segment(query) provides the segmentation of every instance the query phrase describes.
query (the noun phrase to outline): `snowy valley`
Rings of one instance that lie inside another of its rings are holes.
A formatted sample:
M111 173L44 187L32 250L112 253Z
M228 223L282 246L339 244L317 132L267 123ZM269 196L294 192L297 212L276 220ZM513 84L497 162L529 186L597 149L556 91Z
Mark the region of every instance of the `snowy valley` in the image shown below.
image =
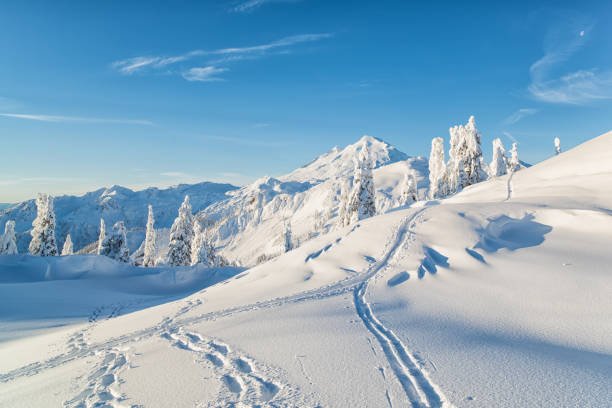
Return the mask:
M411 157L378 138L367 136L342 149L337 147L283 177L264 177L245 187L210 183L134 191L116 186L79 196L43 197L0 210L0 226L8 225L0 257L0 406L133 407L609 407L612 396L612 131L530 167L519 160L516 144L507 154L497 138L491 163L483 161L480 135L472 116L466 125L450 128L450 140L434 139L430 158ZM46 233L51 222L56 223L57 248L48 253ZM58 255L70 234L73 247L62 256L37 256L25 254ZM106 232L99 232L102 217Z

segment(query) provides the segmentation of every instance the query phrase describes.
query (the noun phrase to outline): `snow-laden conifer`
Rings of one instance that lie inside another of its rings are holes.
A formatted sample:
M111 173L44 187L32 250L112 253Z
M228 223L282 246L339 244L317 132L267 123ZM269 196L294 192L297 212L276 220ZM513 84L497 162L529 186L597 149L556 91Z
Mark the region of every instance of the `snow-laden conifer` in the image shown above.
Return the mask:
M460 125L449 128L450 138L449 162L446 170L449 172L450 188L451 192L455 192L459 191L465 187L479 182L485 180L487 176L483 168L483 160L481 146L481 133L477 130L474 116L471 116L465 126ZM466 175L460 174L461 168Z
M518 143L514 142L510 151L510 158L508 161L508 172L513 172L518 170L520 166L517 148L517 144Z
M129 262L129 250L127 244L126 229L123 221L115 223L110 233L102 240L100 251L100 254L125 263Z
M191 265L202 264L213 267L217 265L217 260L216 253L213 241L209 231L206 229L202 228L200 221L195 218L193 226L193 238L191 246L191 253L190 257Z
M74 251L73 249L73 245L70 234L68 234L64 243L61 254L62 256L73 255Z
M554 142L555 155L559 155L562 152L560 143L560 139L557 137L555 137Z
M418 194L417 183L414 171L406 172L402 184L402 188L399 199L399 205L402 206L409 205L417 201L418 201Z
M191 212L191 207L188 194L186 195L184 201L179 209L178 217L175 220L170 231L170 239L166 263L171 266L186 266L191 264L191 248L194 235L193 224L194 226L193 216Z
M55 217L53 209L53 197L47 194L39 194L36 201L37 209L37 216L32 224L34 228L31 230L32 239L29 245L29 250L32 255L43 256L58 256L58 251L55 236Z
M5 223L4 234L0 238L0 254L8 255L17 254L18 252L16 241L15 225L15 221L10 220Z
M155 267L155 261L156 251L155 247L156 233L154 227L154 217L153 210L150 204L148 207L148 215L146 229L144 248L144 253L142 262L142 266L147 267Z
M496 138L493 142L493 156L492 161L490 165L490 176L495 177L501 176L507 174L509 164L505 152L502 142L500 138Z
M367 145L364 143L359 159L356 164L354 181L352 190L349 198L347 212L345 218L345 226L363 219L371 217L376 214L375 201L375 194L372 170L372 166Z
M346 225L347 212L348 210L350 193L352 188L350 179L346 179L341 186L341 191L338 208L338 224L341 228Z
M444 153L443 139L439 137L432 139L430 156L429 161L429 180L430 184L429 191L429 198L432 199L442 198L447 194L448 188L447 170L446 167Z
M106 237L106 232L105 223L103 218L101 218L100 221L100 231L98 241L97 255L101 255L102 249L102 244L104 240Z
M288 252L293 248L292 239L291 227L290 223L286 222L285 222L283 234L282 238L283 240L283 246L284 252Z

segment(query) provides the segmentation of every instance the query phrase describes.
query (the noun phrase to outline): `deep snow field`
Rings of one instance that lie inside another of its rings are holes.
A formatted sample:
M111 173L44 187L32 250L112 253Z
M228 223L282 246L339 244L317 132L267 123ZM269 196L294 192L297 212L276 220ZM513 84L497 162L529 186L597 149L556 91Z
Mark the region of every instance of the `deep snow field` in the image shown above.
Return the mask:
M94 255L48 258L17 255L0 257L0 407L89 407L93 406L198 407L612 407L612 131L532 167L472 186L454 196L440 201L423 201L320 235L289 252L253 268L136 268Z

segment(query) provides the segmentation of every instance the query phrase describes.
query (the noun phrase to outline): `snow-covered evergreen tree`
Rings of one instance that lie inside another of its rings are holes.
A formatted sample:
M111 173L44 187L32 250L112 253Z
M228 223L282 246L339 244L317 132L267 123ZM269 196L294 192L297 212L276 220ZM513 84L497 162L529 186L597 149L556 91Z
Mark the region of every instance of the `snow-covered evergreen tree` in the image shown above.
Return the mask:
M186 195L184 201L179 209L179 213L172 226L170 232L170 239L166 263L172 266L185 266L191 264L191 248L194 235L193 225L194 225L192 212L188 194Z
M461 125L454 126L449 129L450 137L450 144L448 169L450 184L450 192L457 192L467 186L477 183L486 179L487 175L483 168L483 160L481 146L481 134L477 130L474 116L471 116L465 126ZM460 173L461 167L465 173L465 176Z
M508 166L508 160L506 156L504 147L500 138L496 138L493 142L493 156L492 161L490 165L490 176L495 177L501 176L507 174Z
M518 155L517 147L517 143L515 142L514 142L510 151L510 158L508 162L508 172L513 172L519 169L520 165Z
M210 235L210 231L201 227L201 223L196 219L193 226L194 235L191 247L191 265L195 265L201 263L208 266L213 267L219 266L219 258L217 257L213 239Z
M338 224L341 228L346 225L346 217L348 209L349 204L349 200L351 188L351 180L347 179L341 186L341 191L338 208Z
M399 200L399 205L402 206L409 205L417 201L418 201L418 194L417 183L414 171L409 172L405 173L400 197Z
M148 215L146 229L144 248L144 253L142 262L142 266L147 267L155 267L155 259L156 251L155 247L156 233L154 227L154 217L153 210L151 204L148 207Z
M444 153L443 139L439 137L432 139L429 163L429 179L430 183L429 192L429 198L432 199L442 198L447 194L448 190L447 169L446 169Z
M55 217L53 209L53 197L47 194L39 194L36 201L37 209L37 217L32 224L34 228L31 230L32 239L29 245L29 250L32 255L43 256L58 256L58 251L55 236Z
M129 249L127 245L126 230L123 220L115 223L110 234L107 235L101 243L100 254L125 263L129 262Z
M73 255L74 251L73 250L73 245L70 234L68 234L64 243L61 254L62 256Z
M349 197L347 211L345 217L345 226L363 219L376 215L375 200L375 194L372 170L372 166L367 145L363 145L358 162L356 163L355 176L352 190Z
M293 248L292 241L291 225L287 222L285 222L285 224L283 234L283 246L284 252L288 252Z
M562 152L560 143L560 139L557 137L555 137L554 141L555 155L558 155Z
M4 234L0 238L0 254L6 255L10 255L17 254L18 252L16 241L15 225L15 221L10 220L5 223Z
M97 255L101 255L102 249L102 244L106 237L106 232L105 223L103 218L101 218L100 221L100 231L98 241Z

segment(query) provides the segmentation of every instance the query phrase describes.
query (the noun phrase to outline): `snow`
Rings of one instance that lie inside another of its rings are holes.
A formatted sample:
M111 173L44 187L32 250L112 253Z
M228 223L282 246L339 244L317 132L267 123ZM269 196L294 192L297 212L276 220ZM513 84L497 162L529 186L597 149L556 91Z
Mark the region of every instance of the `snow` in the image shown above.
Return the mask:
M138 268L96 255L39 258L27 255L0 255L0 406L93 406L102 404L156 407L183 406L486 407L546 406L565 407L607 407L612 399L612 285L610 248L612 225L612 131L536 165L468 187L454 197L399 207L392 203L400 196L406 171L415 170L421 199L426 195L428 177L425 159L410 159L380 166L373 171L378 198L385 208L377 215L344 228L326 228L291 250L250 269L190 267ZM247 254L281 239L284 223L290 223L293 237L303 235L310 216L326 200L334 177L324 181L315 178L266 180L236 191L233 196L201 213L201 217L248 208L251 192L268 191L270 200L244 219L234 217L226 239L225 253Z

